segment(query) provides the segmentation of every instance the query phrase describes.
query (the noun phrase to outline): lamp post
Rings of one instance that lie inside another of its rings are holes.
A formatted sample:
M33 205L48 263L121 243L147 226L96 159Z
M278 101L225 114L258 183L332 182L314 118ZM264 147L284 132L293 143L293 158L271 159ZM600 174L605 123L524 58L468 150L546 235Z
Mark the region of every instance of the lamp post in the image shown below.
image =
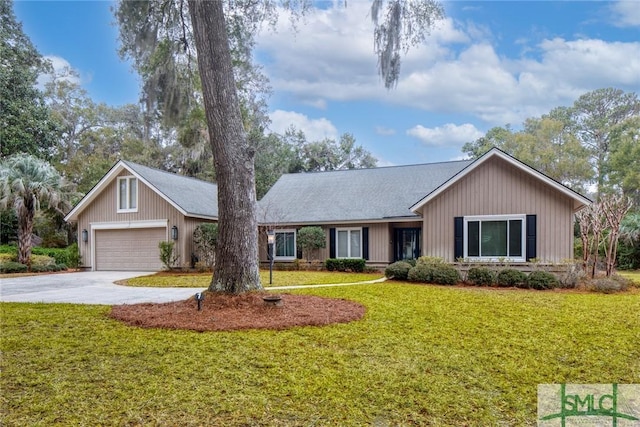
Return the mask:
M274 253L275 235L274 230L268 230L267 232L268 250L269 265L270 267L269 284L272 284L272 275L274 259Z

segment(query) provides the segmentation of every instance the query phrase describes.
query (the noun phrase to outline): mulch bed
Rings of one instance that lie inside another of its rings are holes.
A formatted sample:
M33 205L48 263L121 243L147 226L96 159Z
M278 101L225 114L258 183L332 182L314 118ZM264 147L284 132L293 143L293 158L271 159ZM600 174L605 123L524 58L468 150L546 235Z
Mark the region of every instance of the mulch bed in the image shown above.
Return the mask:
M262 298L274 294L262 292L255 292L239 295L222 294L205 292L205 297L201 304L201 312L197 308L197 302L194 297L187 300L160 304L151 303L113 306L108 316L130 325L145 328L183 329L198 331L218 331L252 329L269 329L278 330L301 326L319 326L337 323L345 323L362 318L366 311L365 307L353 301L306 295L281 294L282 306L267 305Z

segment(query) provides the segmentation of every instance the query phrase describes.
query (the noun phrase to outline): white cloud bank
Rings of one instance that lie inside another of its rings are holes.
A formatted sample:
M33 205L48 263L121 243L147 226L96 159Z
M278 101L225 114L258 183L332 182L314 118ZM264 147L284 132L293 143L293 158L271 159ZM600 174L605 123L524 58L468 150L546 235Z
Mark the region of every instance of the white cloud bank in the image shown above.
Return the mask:
M617 1L612 4L611 9L614 14L614 25L621 27L633 27L640 26L640 4L637 0L627 1Z
M488 125L503 125L507 123L521 123L525 118L540 115L559 105L569 105L579 96L594 89L611 86L634 91L640 86L640 42L612 42L591 38L570 39L548 38L522 47L523 56L509 57L496 50L489 30L472 23L458 23L449 18L441 22L423 46L411 51L403 59L400 82L395 90L387 91L377 75L368 2L349 2L349 6L318 10L298 26L299 32L292 36L285 13L277 32L260 35L258 46L259 57L267 58L264 65L275 91L291 93L307 105L326 106L326 100L347 101L373 101L434 112L468 114L480 119ZM618 2L613 7L625 18L619 21L632 25L640 20L638 2Z
M271 122L269 129L273 132L279 134L283 134L292 126L299 130L303 131L306 137L307 141L318 141L326 138L333 139L338 139L338 130L327 118L312 119L300 113L289 111L277 110L270 113Z
M467 123L460 125L449 123L442 126L432 128L428 128L418 125L406 131L406 134L418 138L425 146L462 146L464 143L473 141L483 136L485 134L478 130L474 125Z

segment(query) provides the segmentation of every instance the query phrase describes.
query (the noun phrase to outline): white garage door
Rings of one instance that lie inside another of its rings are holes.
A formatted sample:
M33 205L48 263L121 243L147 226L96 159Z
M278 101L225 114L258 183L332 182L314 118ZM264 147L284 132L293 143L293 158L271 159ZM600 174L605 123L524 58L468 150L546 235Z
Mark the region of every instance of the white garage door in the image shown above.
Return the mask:
M158 271L163 268L159 256L158 242L166 240L166 228L143 228L141 229L95 230L95 252L96 270L129 271Z

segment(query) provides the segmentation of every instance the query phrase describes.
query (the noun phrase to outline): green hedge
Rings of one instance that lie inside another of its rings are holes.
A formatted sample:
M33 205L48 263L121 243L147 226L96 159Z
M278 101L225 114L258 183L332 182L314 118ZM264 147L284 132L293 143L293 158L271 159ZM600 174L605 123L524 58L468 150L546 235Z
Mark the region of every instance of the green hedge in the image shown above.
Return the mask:
M69 248L51 248L33 247L31 251L32 255L41 255L50 257L54 259L56 264L69 264ZM13 245L0 245L0 253L12 254L17 256L17 246ZM74 246L77 248L77 245Z
M328 271L357 272L363 272L365 268L366 261L363 259L342 259L330 258L325 261L325 266Z

